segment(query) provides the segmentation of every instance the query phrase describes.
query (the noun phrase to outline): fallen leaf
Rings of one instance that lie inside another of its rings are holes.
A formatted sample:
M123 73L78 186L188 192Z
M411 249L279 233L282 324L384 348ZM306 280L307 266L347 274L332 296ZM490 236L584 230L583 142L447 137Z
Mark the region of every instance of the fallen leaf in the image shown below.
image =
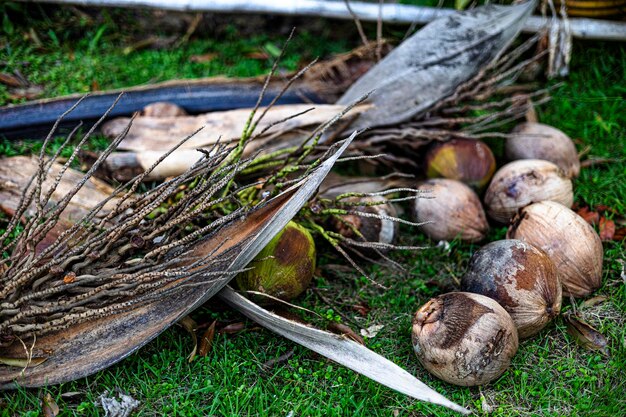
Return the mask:
M615 232L615 224L612 220L602 217L599 223L599 235L602 241L609 241L613 239Z
M374 338L384 327L384 325L374 325L370 326L366 329L361 329L360 332L362 336L369 338Z
M613 240L618 241L624 241L622 240L626 239L626 227L623 227L616 230L614 236L613 235Z
M365 345L363 338L357 334L353 329L348 326L344 324L335 322L331 322L328 326L328 330L332 332L346 337L362 345Z
M608 297L600 295L596 296L584 301L581 306L581 308L589 308L600 304L606 301Z
M258 60L266 60L270 58L270 57L266 52L260 51L254 51L256 52L251 52L246 54L245 56L248 58Z
M56 417L60 411L59 407L56 403L49 392L42 398L42 405L43 415L46 417Z
M356 304L352 306L353 310L354 310L359 314L362 316L367 316L370 310L370 308L368 305L361 303L360 304Z
M195 358L198 345L196 331L197 327L197 323L188 315L178 321L178 324L182 326L191 336L193 341L194 346L191 352L188 356L188 362L192 362Z
M335 104L347 105L369 93L368 100L373 106L350 125L350 131L401 123L426 112L435 104L449 96L463 83L475 76L484 66L493 61L507 48L521 29L525 20L535 7L535 2L527 2L514 6L505 7L499 6L477 7L468 12L458 13L433 21L408 38L384 59L379 62L353 84Z
M606 212L616 214L618 214L617 210L612 207L605 205L598 205L595 207L596 211L602 212Z
M6 73L0 73L0 83L4 84L10 87L25 87L29 84L26 83L18 77L14 75Z
M192 55L189 59L190 62L195 63L202 63L209 62L213 60L217 57L218 57L218 53L213 52L199 55Z
M587 223L594 225L598 223L600 219L600 217L599 213L594 211L590 211L589 207L583 207L577 210L577 214L583 218Z
M215 319L205 332L200 340L200 344L199 348L198 355L202 357L206 356L210 351L212 347L213 342L215 333L215 329L217 321Z
M26 358L14 358L0 357L0 364L4 364L4 365L22 368L31 367L37 366L46 361L49 358L43 358L39 357L35 358L31 358L30 361Z
M589 350L599 351L607 356L609 355L608 348L608 341L602 334L590 325L572 313L563 315L567 328L567 332L573 337L577 344Z
M218 333L231 334L239 333L245 329L245 323L241 322L237 322L228 325L220 329Z
M84 393L83 392L75 391L69 391L71 392L66 392L61 394L61 398L67 401L74 401L84 395Z

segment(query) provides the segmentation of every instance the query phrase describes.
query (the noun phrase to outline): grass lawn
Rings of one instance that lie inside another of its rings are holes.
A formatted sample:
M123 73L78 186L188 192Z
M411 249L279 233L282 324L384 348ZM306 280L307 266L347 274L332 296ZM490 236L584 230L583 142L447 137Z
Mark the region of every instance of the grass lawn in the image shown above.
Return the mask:
M415 229L404 229L403 242L431 246L416 253L399 253L394 256L408 267L407 275L379 266L369 268L374 278L391 289L383 292L355 273L325 271L298 303L331 320L342 320L354 328L380 324L386 327L366 345L402 366L447 397L480 413L507 416L623 416L626 409L626 276L622 261L626 261L626 242L605 242L603 287L595 294L608 297L605 302L580 311L609 339L609 357L584 349L573 342L560 318L534 338L522 342L509 370L496 381L480 388L463 388L446 384L429 375L416 361L410 343L410 325L413 312L432 296L455 287L477 246L454 241L447 249L428 241ZM387 416L456 415L446 409L411 400L248 322L246 330L234 335L217 334L210 355L188 363L186 358L192 347L191 338L180 328L172 328L120 364L81 380L56 386L0 393L0 416L43 416L40 399L49 392L61 408L61 416L104 416L103 409L94 404L103 392L120 389L141 402L137 416L168 415ZM25 4L11 8L0 4L0 18L11 19L0 38L0 72L20 71L31 83L43 86L43 97L136 85L170 79L220 75L247 76L265 73L271 64L267 59L254 58L257 51L271 56L286 36L284 28L304 21L273 19L268 23L251 22L259 31L252 32L249 26L220 24L194 35L187 43L162 49L141 49L125 54L125 49L144 37L133 13L122 11L84 14L78 10L34 7L27 12ZM576 202L594 206L603 204L616 209L615 217L626 217L626 46L619 43L575 42L570 77L554 92L552 101L538 109L540 121L558 127L576 140L579 151L589 147L590 156L617 159L618 162L586 168L574 182ZM359 45L353 24L325 21L318 24L304 23L305 30L299 31L281 67L291 71L313 57L329 55ZM197 322L242 321L242 317L211 301L193 315ZM37 148L36 143L0 141L0 155L26 154ZM0 83L0 105L22 101ZM294 355L266 371L262 364L292 350ZM319 247L324 263L341 262L327 247ZM384 36L401 39L405 28L388 27ZM208 62L190 62L191 55L217 54ZM366 317L359 316L352 306L359 304L371 307ZM506 228L493 228L489 240L503 238ZM102 147L102 140L91 143L94 148ZM322 327L325 320L309 318ZM564 300L565 310L572 309L569 300Z

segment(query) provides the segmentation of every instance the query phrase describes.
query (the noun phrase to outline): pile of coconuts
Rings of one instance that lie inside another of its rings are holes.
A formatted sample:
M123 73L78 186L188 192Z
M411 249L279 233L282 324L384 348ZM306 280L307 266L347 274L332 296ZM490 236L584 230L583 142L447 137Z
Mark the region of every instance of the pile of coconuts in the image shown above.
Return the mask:
M573 203L572 179L580 172L580 164L575 145L569 137L558 129L537 122L526 122L516 127L506 141L504 152L508 162L497 170L494 155L487 145L477 140L459 139L434 144L427 152L424 163L427 179L419 184L417 188L430 192L433 198L416 200L413 213L418 221L431 221L421 228L433 240L459 240L476 243L486 238L490 223L508 226L506 239L490 242L474 253L467 271L461 280L461 292L452 292L435 297L417 310L412 321L412 343L418 359L427 370L442 380L461 386L473 386L488 383L504 373L517 350L519 340L535 335L560 313L562 297L586 297L601 286L603 250L599 235L584 219L570 209Z
M572 179L578 175L580 167L577 151L571 139L561 131L541 123L527 122L516 127L505 142L505 157L508 162L497 169L495 156L486 144L478 140L461 138L432 144L424 155L424 178L413 187L425 192L426 198L415 198L412 208L412 220L422 223L421 231L433 240L479 242L486 238L491 225L508 226L507 239L488 243L475 253L461 282L461 291L438 295L418 309L412 321L412 345L421 364L430 372L442 380L461 386L474 386L488 383L504 373L518 349L519 340L536 335L560 313L562 297L586 297L601 286L603 251L599 236L587 222L570 209L573 203ZM239 289L249 292L257 302L268 304L277 299L290 301L306 290L313 278L316 262L315 240L308 229L292 221L255 259L248 270L239 274L235 280ZM327 228L355 243L365 260L385 255L387 246L391 247L397 235L397 223L385 219L397 216L397 208L383 197L361 197L360 215L335 216L326 223ZM375 242L374 250L366 245L359 248L358 242Z

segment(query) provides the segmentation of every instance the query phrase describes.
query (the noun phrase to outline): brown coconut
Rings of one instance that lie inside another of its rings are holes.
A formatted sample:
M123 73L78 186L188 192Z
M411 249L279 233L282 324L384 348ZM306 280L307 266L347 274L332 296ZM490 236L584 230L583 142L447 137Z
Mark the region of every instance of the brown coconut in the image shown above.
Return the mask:
M562 291L556 267L548 255L542 250L520 240L512 239L491 242L476 252L472 258L467 273L463 276L461 288L465 291L485 295L495 300L508 312L515 323L520 338L526 338L539 332L555 317L559 314L561 307Z
M452 240L458 237L462 240L471 242L480 241L486 236L489 226L479 198L470 187L458 181L446 179L432 179L420 183L416 189L427 192L424 198L416 198L414 206L415 219L419 222L429 222L421 225L421 230L433 240Z
M509 160L530 159L538 159L550 161L557 165L569 179L578 176L580 169L580 163L575 145L571 139L563 132L551 126L534 122L526 122L515 127L512 132L512 136L506 140L505 147L505 152L506 156Z
M520 239L545 251L552 260L557 268L565 296L583 297L588 295L601 286L602 277L603 248L600 238L594 229L584 219L568 208L558 203L550 201L538 202L522 209L513 221L507 233L507 238Z
M570 208L573 203L573 190L572 183L555 164L547 161L530 159L513 161L505 165L497 171L485 193L484 199L488 215L496 221L507 225L520 208L534 202L545 201L556 201Z
M463 292L452 292L433 298L418 310L413 318L412 337L413 348L419 360L428 371L444 381L461 386L473 386L487 383L497 378L505 372L518 348L518 334L510 315L494 300L482 295Z

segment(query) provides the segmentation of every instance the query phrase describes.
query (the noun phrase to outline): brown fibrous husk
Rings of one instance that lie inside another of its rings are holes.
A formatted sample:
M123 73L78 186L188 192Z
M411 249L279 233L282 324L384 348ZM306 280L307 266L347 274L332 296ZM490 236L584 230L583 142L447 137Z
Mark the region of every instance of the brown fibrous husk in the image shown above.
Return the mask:
M518 334L510 315L495 301L483 295L461 292L451 292L432 299L419 309L413 318L412 339L414 350L419 360L428 371L444 381L463 386L472 386L486 384L503 374L509 366L511 359L518 349Z
M555 264L563 287L563 296L583 297L590 294L601 286L602 276L603 249L601 240L595 230L584 219L568 208L558 203L549 201L532 204L522 209L513 221L507 233L507 238L520 239L545 251Z
M555 317L559 314L561 307L562 292L557 270L551 259L544 251L519 240L512 239L492 242L483 247L473 255L468 270L462 279L462 290L485 295L497 301L511 316L516 325L520 338L527 338L539 332Z

